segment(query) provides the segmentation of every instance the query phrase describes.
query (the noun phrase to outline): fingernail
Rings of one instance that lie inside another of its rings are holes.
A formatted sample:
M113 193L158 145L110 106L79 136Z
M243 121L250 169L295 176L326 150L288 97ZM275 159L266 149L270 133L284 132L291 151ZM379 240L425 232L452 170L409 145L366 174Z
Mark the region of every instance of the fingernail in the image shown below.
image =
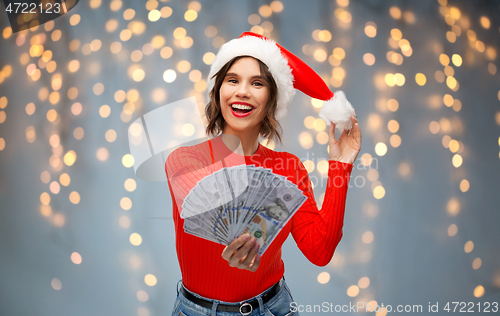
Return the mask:
M253 248L256 250L259 248L259 243L256 243Z
M257 263L260 262L261 257L259 256L261 255L257 255L256 261Z
M244 233L244 240L248 240L250 238L250 234L246 233L245 235Z

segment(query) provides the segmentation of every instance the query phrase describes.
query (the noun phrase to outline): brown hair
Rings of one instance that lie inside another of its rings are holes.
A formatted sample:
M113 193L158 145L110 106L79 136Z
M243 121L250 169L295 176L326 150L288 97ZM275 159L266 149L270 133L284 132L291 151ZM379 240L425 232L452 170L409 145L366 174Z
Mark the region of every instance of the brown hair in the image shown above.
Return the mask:
M205 108L205 114L208 121L208 124L206 128L206 134L217 135L223 131L226 123L221 112L220 99L220 88L227 73L233 64L238 60L244 57L252 57L250 56L237 56L232 59L223 66L211 79L215 77L215 82L213 87L209 94L209 101ZM259 134L271 140L275 138L282 144L281 136L282 130L281 126L275 117L277 102L278 89L275 81L267 66L262 62L260 60L256 59L259 63L261 75L269 90L269 95L268 102L266 106L266 115L263 120L260 129Z

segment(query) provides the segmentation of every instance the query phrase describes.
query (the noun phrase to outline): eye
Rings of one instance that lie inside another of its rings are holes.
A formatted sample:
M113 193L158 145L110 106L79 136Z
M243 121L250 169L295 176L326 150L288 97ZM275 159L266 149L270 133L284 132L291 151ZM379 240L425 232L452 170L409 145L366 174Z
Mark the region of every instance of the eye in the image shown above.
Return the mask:
M260 81L256 81L252 83L255 85L260 86L264 86Z
M227 82L234 83L235 83L235 84L239 82L235 79L233 78L231 78L227 80Z

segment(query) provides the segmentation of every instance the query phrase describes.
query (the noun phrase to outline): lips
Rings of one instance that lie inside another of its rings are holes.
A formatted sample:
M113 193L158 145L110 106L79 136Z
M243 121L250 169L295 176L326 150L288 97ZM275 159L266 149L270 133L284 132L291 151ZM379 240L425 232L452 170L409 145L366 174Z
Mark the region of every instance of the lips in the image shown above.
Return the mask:
M235 102L230 105L231 111L235 117L245 117L251 114L255 108L254 106L248 103L244 102ZM233 105L242 106L247 108L250 107L252 108L248 111L249 110L240 110L233 108Z

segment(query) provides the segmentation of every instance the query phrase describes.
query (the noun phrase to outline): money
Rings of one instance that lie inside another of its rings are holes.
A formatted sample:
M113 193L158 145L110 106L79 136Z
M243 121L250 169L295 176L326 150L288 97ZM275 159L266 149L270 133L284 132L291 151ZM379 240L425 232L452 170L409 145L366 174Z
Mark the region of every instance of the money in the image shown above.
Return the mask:
M184 219L184 229L186 233L218 243L228 245L242 234L247 233L255 237L260 246L258 253L262 256L282 229L307 199L300 189L285 177L273 173L271 169L249 165L242 165L230 167L224 167L204 177L192 188L184 199L180 216Z

